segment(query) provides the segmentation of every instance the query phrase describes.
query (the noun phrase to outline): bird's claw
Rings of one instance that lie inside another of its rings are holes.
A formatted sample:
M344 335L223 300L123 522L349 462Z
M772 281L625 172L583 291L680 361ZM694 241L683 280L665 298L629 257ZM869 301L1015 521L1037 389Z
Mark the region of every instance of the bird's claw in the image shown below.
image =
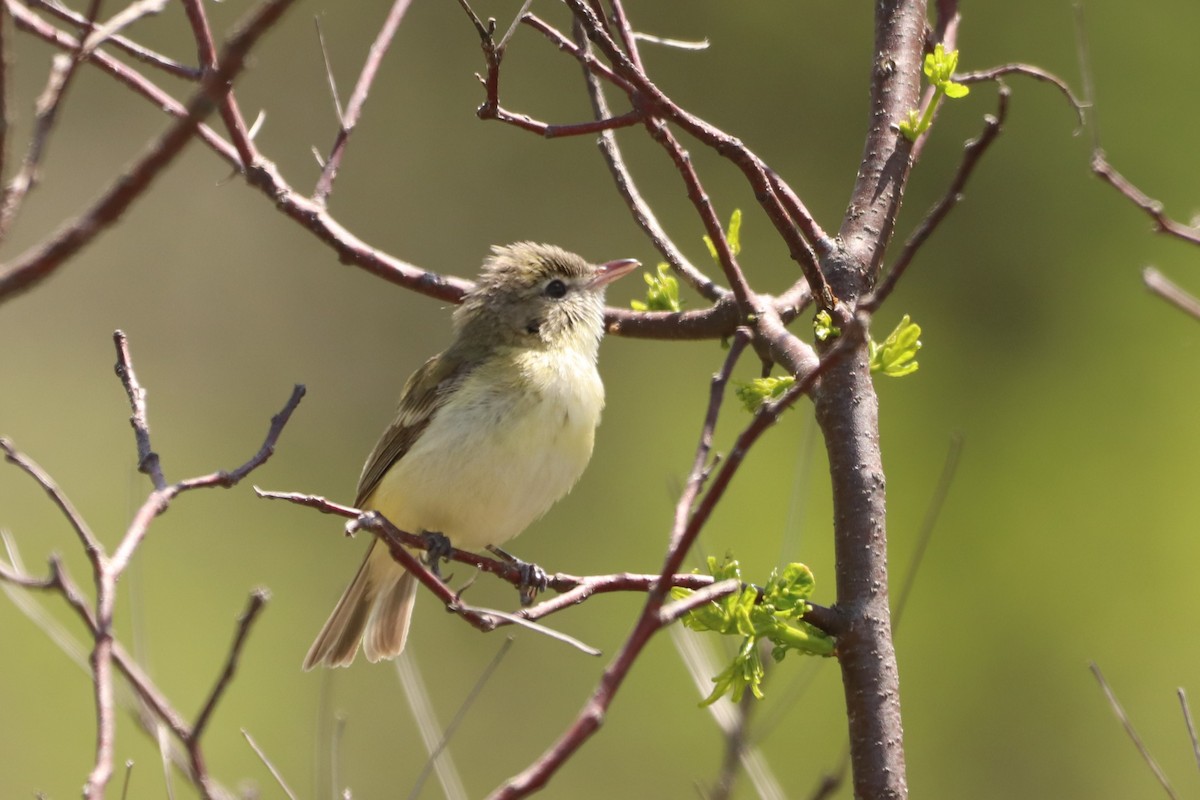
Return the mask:
M545 570L535 563L522 560L496 546L489 546L489 550L514 566L519 574L519 582L518 587L521 606L528 606L532 604L538 594L548 588L549 578Z
M454 548L448 538L442 533L430 531L423 531L420 535L425 544L426 554L424 559L430 570L436 577L441 578L440 569L440 563L447 560Z

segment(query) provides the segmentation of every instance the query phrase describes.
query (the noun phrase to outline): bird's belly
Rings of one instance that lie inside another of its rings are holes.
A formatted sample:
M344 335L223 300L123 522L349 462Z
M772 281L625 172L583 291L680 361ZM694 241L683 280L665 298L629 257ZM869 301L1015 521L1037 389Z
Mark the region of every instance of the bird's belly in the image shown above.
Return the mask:
M540 392L513 403L497 403L494 398L481 398L475 403L450 403L438 413L413 447L382 479L366 505L381 512L399 527L414 533L429 531L445 534L456 547L474 549L500 544L514 537L543 514L575 484L590 458L601 402L581 404L578 392Z

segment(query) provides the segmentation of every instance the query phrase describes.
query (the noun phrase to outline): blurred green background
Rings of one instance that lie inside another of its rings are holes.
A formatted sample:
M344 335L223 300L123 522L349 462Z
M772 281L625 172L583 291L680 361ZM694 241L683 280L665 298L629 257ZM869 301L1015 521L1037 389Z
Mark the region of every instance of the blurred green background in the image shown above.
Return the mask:
M1185 796L1200 790L1175 688L1199 692L1195 565L1199 325L1144 291L1138 270L1149 263L1195 289L1197 250L1151 235L1145 217L1088 173L1089 140L1051 87L1016 78L1009 124L969 185L965 201L927 246L878 320L884 333L905 312L925 328L920 372L879 386L895 575L907 568L952 435L965 437L963 459L897 637L911 787L916 797L1144 797L1158 792L1086 667L1099 663L1157 758ZM391 664L303 675L299 661L360 559L365 543L342 538L340 520L254 497L249 484L352 500L356 476L408 373L448 340L448 309L352 268L236 179L212 153L195 143L121 222L43 286L0 307L0 431L53 474L107 544L115 544L149 485L136 471L126 400L113 372L112 330L127 330L169 479L242 464L297 381L309 390L270 463L236 490L188 494L157 522L121 585L118 633L185 715L194 716L217 673L249 590L266 585L273 595L204 741L212 773L226 784L282 795L238 731L246 728L302 797L328 797L332 719L341 715L340 780L359 798L407 797L426 757ZM479 42L457 3L414 3L379 77L331 198L334 216L368 243L429 269L471 277L491 243L548 239L593 258L656 258L616 195L590 137L552 141L477 119ZM685 107L742 138L790 181L828 229L836 229L860 157L872 45L869 3L628 3L635 26L656 34L712 42L703 53L645 47L650 74ZM610 338L602 348L609 403L591 467L573 494L515 543L515 551L551 569L585 574L658 569L675 497L692 456L710 376L724 355L715 343L672 344ZM1186 221L1200 204L1197 85L1200 6L1187 0L1097 1L1085 6L1103 143L1115 165ZM606 652L596 660L523 630L464 720L451 746L470 797L481 796L540 754L574 716L635 618L639 597L603 596L549 621ZM546 797L692 797L716 775L723 743L667 636L658 636L629 678L600 733L550 784ZM301 4L261 46L237 93L247 116L268 115L257 142L296 187L311 188L336 126L312 20L319 17L342 94L347 97L387 3ZM91 763L94 731L90 682L9 600L0 599L0 797L75 797ZM830 512L823 454L805 404L754 450L702 541L703 553L734 552L759 580L785 556L813 566L820 601L832 602ZM68 98L38 187L1 255L9 260L83 208L166 122L161 112L94 70L84 68ZM837 665L793 660L775 671L751 730L788 796L803 797L838 760L846 735ZM962 68L1030 61L1081 85L1069 2L963 3ZM410 645L440 719L448 722L503 641L451 619L423 597ZM504 105L549 121L578 121L588 114L577 67L530 30L518 31L504 68ZM15 467L0 469L0 519L34 572L59 551L81 585L91 586L78 544L43 494ZM694 146L692 153L721 216L743 207L743 261L756 287L777 292L796 272L736 170ZM990 85L945 108L909 189L900 237L942 193L962 146L995 107ZM672 235L697 263L706 263L700 228L674 174L638 128L620 134L641 185ZM22 34L10 39L14 153L23 146L52 51ZM166 797L155 747L122 717L116 755L135 761L129 798ZM192 51L179 7L134 27L134 37L186 60ZM515 593L484 579L472 591L475 602L512 607ZM226 30L250 5L237 0L209 6L217 30ZM78 635L79 626L56 597L33 598ZM746 417L729 406L718 439L726 447ZM507 22L519 4L478 1L476 10ZM609 292L623 306L644 288L636 277ZM561 7L536 1L534 11L561 20ZM420 796L442 796L432 779Z

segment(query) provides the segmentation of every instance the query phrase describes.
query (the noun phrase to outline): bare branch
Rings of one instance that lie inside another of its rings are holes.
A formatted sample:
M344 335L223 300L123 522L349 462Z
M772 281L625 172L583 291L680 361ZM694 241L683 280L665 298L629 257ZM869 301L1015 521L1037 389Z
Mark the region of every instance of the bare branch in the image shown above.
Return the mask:
M1200 743L1192 717L1186 693L1184 689L1181 687L1177 689L1177 694L1188 733L1193 750L1193 754L1199 768L1200 766Z
M91 208L48 241L22 254L0 274L0 301L30 289L50 275L118 219L164 169L176 158L193 135L199 122L213 110L215 99L228 90L229 83L242 68L247 54L260 37L270 29L294 0L266 0L229 41L218 69L209 73L188 105L187 114L169 128L130 169L120 176Z
M1147 267L1142 272L1143 280L1147 287L1153 292L1195 318L1200 319L1200 300L1195 297L1169 279L1155 268Z
M127 53L138 60L162 70L167 73L186 80L197 81L202 77L202 71L156 52L120 35L114 34L107 38L107 43ZM56 0L29 0L30 3L65 21L81 26L88 26L87 18L66 7Z
M1200 245L1200 229L1174 221L1165 214L1162 203L1148 196L1111 166L1103 150L1098 148L1093 152L1092 163L1092 171L1102 180L1110 185L1145 213L1154 223L1157 232L1164 233L1194 245Z
M136 0L116 14L103 24L95 27L84 40L82 48L83 55L95 49L110 39L119 32L143 17L159 14L170 0ZM75 60L83 60L78 55Z
M103 557L103 549L99 541L91 531L85 520L51 476L32 460L15 449L11 441L0 436L0 449L4 452L5 460L26 472L47 494L63 514L83 546L94 567L99 565Z
M497 668L509 652L514 641L513 637L508 636L465 697L444 730L440 730L422 678L410 651L403 653L396 661L396 669L411 710L418 723L418 727L429 756L414 782L408 796L409 800L417 799L431 771L436 771L444 793L454 800L467 797L458 772L447 750L449 741Z
M0 10L0 181L7 172L9 141L8 137L9 123L8 95L9 89L9 57L8 53L9 41L9 24L1 7Z
M148 532L151 524L156 518L166 511L175 497L184 492L204 488L231 488L270 458L284 427L305 393L304 385L297 385L283 409L272 418L269 430L259 451L243 464L232 471L220 471L170 484L151 493L139 508L111 560L111 568L116 575L121 573Z
M1077 97L1067 83L1063 79L1048 71L1035 66L1019 63L1013 63L998 66L988 69L953 75L953 80L959 83L968 84L990 81L997 81L1008 75L1020 75L1051 84L1061 92L1076 114L1078 126L1082 127L1085 123L1085 110L1089 104Z
M677 550L709 471L708 466L718 418L728 382L739 358L750 341L749 331L740 327L731 342L725 361L720 371L714 374L710 382L709 401L698 439L696 450L686 483L675 506L672 530L668 550Z
M297 795L292 791L275 765L269 760L264 752L255 741L247 730L243 728L241 731L248 744L268 770L286 796L291 800L297 800Z
M349 136L357 124L380 65L412 0L395 0L380 30L372 44L344 114L338 109L340 127L315 188L312 199L320 205L326 204L343 157ZM327 70L336 104L336 87L332 85L333 77L326 60Z
M224 63L234 54L228 51L219 59L202 0L183 0L183 4L197 47L199 63L205 78L215 73L225 73L214 86L220 93L213 95L223 121L244 169L257 159L257 152L249 135L242 115L234 97L231 80L240 69L240 65L230 72Z
M889 296L920 249L950 212L963 198L963 191L968 180L986 152L1001 131L1007 116L1008 102L1012 92L1002 83L999 88L996 116L986 115L983 132L976 138L968 141L963 148L963 156L955 175L945 193L929 212L910 236L901 252L878 286L860 302L859 307L870 312L877 311Z
M57 119L57 112L79 64L95 47L87 47L87 39L81 38L70 56L58 55L53 58L45 87L37 99L35 106L34 128L20 170L5 186L0 196L0 239L6 239L17 214L28 194L36 184L39 170ZM92 31L99 8L99 0L91 0L85 23L87 31Z
M963 435L955 434L951 439L949 448L939 477L921 525L917 543L894 603L893 618L893 633L898 629L926 551L942 509L956 475L963 446Z
M661 607L658 612L659 623L664 627L671 624L692 611L713 601L742 590L742 583L733 578L714 583L685 597Z
M144 76L102 50L96 50L86 54L87 63L93 64L172 116L179 118L186 117L189 111L184 105ZM61 50L72 52L78 47L77 39L51 25L15 0L3 0L6 9L12 17L18 29L33 34ZM207 125L201 124L196 128L200 138L222 158L235 168L239 166L238 155L233 146L219 136Z
M703 297L714 302L728 295L728 291L716 283L692 264L670 238L662 227L650 206L641 195L635 184L612 131L603 131L597 142L619 193L625 201L636 221L674 270ZM596 118L602 119L612 116L601 84L594 72L584 67L583 73ZM577 21L574 27L577 49L586 52L587 38Z
M192 728L191 739L193 743L198 743L203 734L219 700L229 685L236 670L243 647L253 624L269 599L271 594L266 590L260 588L252 592L246 607L239 619L234 639L220 675L210 692Z
M853 330L847 330L816 368L801 378L776 402L763 406L746 429L741 433L706 494L696 507L681 532L676 524L658 583L648 593L639 620L573 722L554 744L524 771L508 780L491 795L492 800L509 800L524 797L542 788L565 763L601 726L606 711L635 662L649 640L662 627L659 613L669 590L668 576L676 573L706 521L743 461L748 450L782 413L811 389L829 367L861 344L862 332L855 336Z
M139 383L133 368L126 335L120 329L113 333L118 356L115 371L125 389L130 402L132 413L130 419L130 423L134 430L138 456L138 470L150 477L155 488L161 490L167 485L162 469L159 455L152 449L146 407L146 392Z
M635 91L628 93L637 110L645 111L647 129L653 139L665 148L687 185L689 198L695 207L716 250L727 279L744 313L754 313L754 303L744 277L725 241L722 226L713 214L686 153L663 121L670 120L740 168L755 191L755 196L790 249L807 279L824 305L832 304L832 297L817 261L817 254L830 252L833 244L795 197L799 217L790 214L773 188L766 165L741 142L680 108L649 79L639 65L616 45L593 8L583 0L566 0L590 39L613 65L614 72L631 84ZM623 17L623 10L617 2L615 17Z
M1117 717L1142 758L1166 793L1173 800L1177 800L1178 796L1164 773L1148 750L1138 734L1127 714L1096 663L1090 662L1089 667L1105 695L1113 712Z
M322 57L330 93L339 125L344 125L344 114L336 81L321 25L319 16L314 16L314 25L318 40L318 44Z

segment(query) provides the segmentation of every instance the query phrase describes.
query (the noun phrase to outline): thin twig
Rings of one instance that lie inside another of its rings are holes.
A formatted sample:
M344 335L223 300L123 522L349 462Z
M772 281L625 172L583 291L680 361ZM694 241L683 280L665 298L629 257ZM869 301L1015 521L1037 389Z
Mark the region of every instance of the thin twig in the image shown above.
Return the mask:
M771 172L764 162L740 141L681 108L655 85L636 62L614 42L593 8L584 0L565 0L576 18L580 20L591 40L611 63L616 74L633 85L636 91L636 109L645 111L651 136L668 147L671 140L656 131L666 129L655 121L660 117L670 120L739 168L755 191L756 198L797 261L815 294L825 306L831 296L817 257L833 252L833 240L823 231L797 197L793 196L795 208L787 208L772 183ZM715 244L733 290L738 293L737 277L729 273L733 266L722 249L709 221L705 220L706 231ZM624 16L622 10L613 16ZM612 7L620 8L619 0Z
M1098 112L1096 102L1096 94L1089 39L1087 35L1084 14L1084 6L1082 0L1075 0L1072 5L1077 57L1079 65L1084 99L1087 109L1086 117L1091 134L1091 142L1093 150L1100 149L1100 130Z
M963 198L963 192L967 182L991 145L1002 130L1007 116L1008 103L1011 93L1007 86L1000 84L998 91L998 102L996 114L985 116L984 129L977 138L969 140L964 145L962 158L953 179L940 200L933 206L910 236L897 258L877 287L859 303L859 307L868 311L877 311L890 295L922 246L936 230L941 223Z
M598 137L597 144L614 180L618 192L625 201L637 223L675 271L705 299L715 302L728 295L728 290L720 286L691 263L668 235L650 206L641 195L625 162L613 131L606 130ZM609 118L611 113L601 82L593 71L584 67L583 72L596 119ZM587 38L577 20L573 27L577 48L586 52Z
M337 91L332 72L326 57L326 68L338 113L339 129L314 191L312 199L320 205L326 204L343 157L348 139L357 124L380 65L412 0L395 0L369 51L344 114L338 103ZM321 52L325 52L323 39Z
M1095 662L1090 662L1089 667L1105 695L1113 712L1117 717L1142 758L1166 793L1173 800L1177 800L1178 796L1164 773L1148 750L1138 734L1126 712Z
M939 477L920 527L916 546L900 588L895 597L893 612L893 634L897 631L928 547L942 509L956 475L964 440L962 434L956 433L951 438L949 448Z
M448 743L500 663L508 653L515 639L508 636L465 697L445 729L440 730L420 673L410 650L405 652L396 660L396 669L428 754L427 758L408 795L409 800L417 799L431 771L436 771L444 793L448 798L462 798L467 796L457 770L448 751Z
M664 627L671 624L690 612L713 601L742 590L742 584L738 579L730 578L693 592L688 596L672 602L661 607L658 612L658 622Z
M197 477L186 479L152 492L138 509L122 540L111 557L111 567L118 574L123 570L146 535L152 522L165 511L179 494L189 491L206 488L231 488L251 472L267 461L274 452L275 447L284 427L304 396L305 386L297 385L282 410L273 416L267 434L259 451L238 467L229 471L223 470Z
M58 56L53 59L46 87L37 100L34 129L21 169L7 185L0 200L0 239L6 238L28 193L36 186L40 168L58 117L58 112L77 69L100 46L119 31L141 18L161 11L167 0L139 0L130 4L100 26L95 22L100 6L99 0L91 0L87 16L79 18L86 34L80 38L70 56Z
M1177 222L1166 215L1162 203L1150 197L1111 166L1103 150L1097 148L1093 153L1091 168L1094 174L1115 189L1145 213L1154 222L1156 230L1195 245L1200 245L1200 229Z
M218 110L238 154L241 166L246 169L257 160L257 152L249 135L243 118L234 96L231 81L233 74L241 70L239 65L217 85L222 90L215 97ZM228 50L219 57L203 4L203 0L182 0L197 48L199 63L206 78L214 73L228 72L229 68L224 62L232 56Z
M86 54L87 62L97 67L129 88L152 104L174 117L181 118L188 114L187 107L140 73L101 49ZM15 0L3 0L5 8L12 17L18 29L31 34L66 52L73 52L80 46L77 38L50 24ZM200 124L197 129L199 137L215 152L231 166L237 167L239 163L235 148L206 125Z
M245 609L239 618L234 639L226 658L225 664L220 675L211 690L192 728L192 740L198 742L202 736L217 704L232 680L238 664L241 653L251 628L270 597L269 591L263 589L256 589L251 594Z
M103 557L103 548L85 520L51 476L29 457L16 450L12 442L4 437L0 437L0 450L4 452L5 460L26 472L46 493L63 514L83 546L93 566L98 567Z
M160 13L170 0L138 0L123 9L101 25L95 26L83 41L82 52L76 59L81 61L83 56L100 46L127 27L142 18Z
M186 80L197 81L202 77L202 71L147 48L123 36L115 34L108 38L107 43L127 53L138 60L162 70L167 73ZM79 26L87 26L86 18L55 0L29 0L30 4L34 5L63 20Z
M57 120L57 113L78 66L96 48L86 46L100 7L99 0L90 0L85 24L89 36L81 37L70 55L58 55L52 58L46 84L36 101L33 131L20 170L4 187L0 201L0 239L6 238L27 195L36 185L40 168Z
M1161 297L1195 318L1200 319L1200 300L1195 297L1169 279L1154 267L1147 267L1142 272L1143 282L1152 292Z
M1067 83L1063 79L1048 71L1035 66L1021 63L1012 63L981 70L953 75L954 82L969 84L999 80L1008 75L1020 75L1051 84L1061 92L1076 114L1078 124L1081 128L1085 122L1084 112L1089 106L1087 102L1078 98Z
M1193 722L1192 715L1185 690L1180 686L1177 690L1177 694L1181 707L1194 755L1198 768L1200 768L1200 738L1198 738L1196 728Z
M777 401L763 405L750 424L739 436L703 498L698 502L682 530L674 526L658 584L648 593L638 620L617 655L605 670L594 690L575 719L557 740L543 754L521 773L511 778L493 792L492 800L514 800L540 790L587 740L598 730L608 709L636 660L652 636L662 628L659 613L669 590L667 577L677 572L688 552L752 446L783 412L811 389L829 367L861 344L862 331L847 329L814 370L803 376ZM699 485L704 468L702 463L689 479L689 485ZM709 429L710 408L702 430ZM706 448L702 440L697 452ZM682 499L678 506L691 505Z
M247 730L244 727L241 732L248 744L271 774L281 789L290 800L297 800L297 796L291 789L278 769L256 742Z
M7 171L9 142L8 134L9 130L9 121L8 96L9 88L8 39L10 31L6 15L0 7L0 180L2 182Z
M339 125L344 125L344 115L336 80L330 59L319 16L314 16L314 25L323 62L325 69L328 86Z
M246 54L292 4L295 0L266 0L230 40L217 70L209 73L188 105L187 114L159 137L135 164L116 180L90 208L47 241L23 253L0 274L0 301L32 288L54 272L117 220L179 154L192 137L199 122L213 110L216 97L227 91L231 81L244 65Z
M162 470L160 456L152 449L146 406L146 391L139 383L134 371L126 334L118 329L114 334L114 341L117 351L117 361L115 370L128 396L131 408L130 423L135 432L138 460L138 470L150 477L155 488L160 490L166 487L166 480Z

